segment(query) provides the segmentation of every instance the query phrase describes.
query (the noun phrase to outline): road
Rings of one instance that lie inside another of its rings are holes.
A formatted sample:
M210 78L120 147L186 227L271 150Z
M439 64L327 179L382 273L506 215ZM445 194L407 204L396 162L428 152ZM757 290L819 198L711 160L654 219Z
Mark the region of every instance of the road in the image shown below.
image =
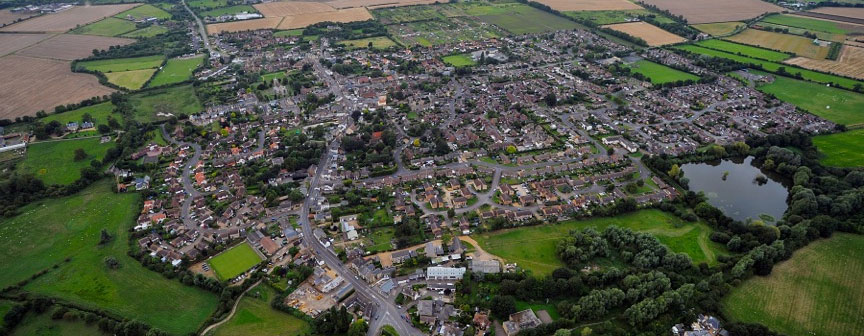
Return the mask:
M208 52L211 57L215 57L217 55L212 48L209 41L205 26L198 16L189 8L185 1L186 0L181 0L181 2L184 7L192 16L195 20L204 45Z

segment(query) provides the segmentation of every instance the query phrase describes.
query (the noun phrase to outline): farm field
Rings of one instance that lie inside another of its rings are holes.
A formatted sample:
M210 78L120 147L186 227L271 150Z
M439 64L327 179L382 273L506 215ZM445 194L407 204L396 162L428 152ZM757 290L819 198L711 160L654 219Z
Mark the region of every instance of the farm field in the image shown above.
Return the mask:
M717 36L729 34L733 32L740 27L744 26L743 22L732 21L734 22L724 22L693 25L693 27L700 31L704 32L713 36Z
M132 18L130 19L136 20L150 17L154 17L161 20L171 18L171 14L159 8L149 4L142 5L115 15L116 18L125 19Z
M344 45L349 49L354 49L367 48L371 42L373 48L381 49L385 49L393 46L397 46L397 44L389 38L385 36L375 37L353 40L345 40L338 43Z
M435 0L333 0L327 2L327 4L336 8L366 7L371 9L378 8L408 6L427 4L432 4L436 2Z
M635 72L639 73L648 77L653 84L662 84L671 82L691 80L695 81L699 80L699 77L692 74L668 67L664 65L645 60L640 60L630 65L630 68Z
M159 55L152 56L146 56L130 58L112 59L97 60L78 62L77 66L81 67L88 70L103 72L103 73L147 69L158 68L162 63L165 56Z
M246 241L223 252L208 260L208 262L220 280L230 280L247 271L262 261L262 259Z
M546 5L557 11L585 11L608 10L625 10L642 9L642 7L632 2L624 0L539 0L538 2Z
M147 122L166 119L168 114L179 115L187 115L197 113L204 110L191 84L182 86L176 86L169 89L163 89L149 90L130 96L130 102L134 108L134 119L140 122Z
M136 24L130 21L113 17L110 17L73 30L70 32L77 34L93 35L102 36L107 36L111 37L121 35L133 31L137 29Z
M126 317L140 320L173 334L192 333L216 307L218 299L214 294L167 279L161 275L146 269L128 255L128 228L133 224L140 206L140 196L134 193L116 194L112 192L113 182L107 178L72 196L35 202L22 208L20 215L0 221L0 239L5 247L0 257L5 268L0 281L5 286L58 263L60 267L26 285L23 290L71 301L81 305L102 309ZM116 258L121 266L113 271L106 268L103 259L108 256ZM104 228L115 238L99 247L100 232ZM61 262L71 256L70 263ZM45 234L32 235L32 231Z
M710 265L715 264L717 255L726 253L723 246L709 240L710 228L702 223L686 223L671 214L656 210L643 210L638 212L612 217L604 217L585 220L568 221L553 225L545 225L512 229L472 236L485 251L511 262L517 262L519 266L530 270L536 275L548 275L555 269L564 265L558 258L555 252L558 241L569 234L569 230L576 230L591 227L601 230L608 226L613 225L653 234L665 245L674 251L687 253L695 263L706 262Z
M186 3L192 8L210 8L223 7L228 5L228 0L191 0Z
M816 136L812 139L813 143L818 149L823 156L819 161L824 165L838 167L859 167L864 166L864 129L857 129L841 133Z
M268 2L254 5L254 8L259 12L266 17L279 17L310 14L312 13L331 12L337 10L334 7L322 2Z
M134 90L140 89L153 75L156 71L156 69L142 69L140 70L136 70L117 72L106 73L104 74L110 83L114 84L123 88Z
M0 34L0 56L4 56L30 46L53 36L50 34L35 34L24 33L20 34Z
M631 22L632 20L644 15L657 15L645 9L632 9L630 10L606 10L584 11L572 11L563 13L566 15L577 19L588 20L598 25L602 25L627 22ZM669 22L671 19L659 16L655 16L655 20L662 22Z
M31 313L24 318L20 325L19 324L9 336L41 335L42 336L67 336L90 335L98 336L99 335L107 335L100 330L96 324L87 324L83 321L69 321L61 319L55 320L51 318L51 311L38 315Z
M235 6L223 7L201 12L200 15L205 16L214 17L218 17L224 15L230 15L242 13L244 12L249 13L256 13L257 11L252 6L246 5L237 5Z
M178 83L191 79L194 71L204 63L204 55L186 58L179 58L169 59L148 85L150 87L154 87Z
M443 62L452 66L458 67L471 66L477 63L472 59L471 54L457 54L455 55L444 56L442 59Z
M668 32L648 23L642 22L633 22L629 23L623 23L603 26L608 28L625 33L632 36L640 38L646 42L650 46L659 46L678 43L686 41L684 38Z
M57 114L51 114L38 120L43 123L48 123L55 120L64 125L70 122L82 122L84 114L89 114L96 125L103 124L107 125L109 116L112 116L114 105L108 102L98 104L80 108L75 110L65 112ZM122 117L116 114L115 119L122 123Z
M864 47L845 45L841 51L837 60L833 60L823 59L817 60L800 57L793 58L786 61L784 63L796 65L801 67L860 79L864 79Z
M713 23L718 22L740 21L756 17L767 12L780 12L784 10L783 8L778 6L757 0L730 0L724 1L702 0L678 1L680 0L645 0L646 3L656 6L663 10L667 10L673 14L682 16L691 24Z
M792 336L801 336L817 334L832 335L864 335L864 324L860 323L860 318L864 312L864 286L860 286L860 280L864 274L864 261L859 257L864 251L864 236L836 232L832 238L819 240L795 252L791 258L775 266L771 275L764 277L753 276L734 289L722 300L723 309L732 320L763 324L775 331Z
M559 17L529 6L522 4L500 4L502 5L468 7L466 11L468 15L476 16L485 22L496 25L513 34L529 34L560 30L571 30L581 26L567 19Z
M283 37L298 36L302 36L304 30L302 29L296 29L292 30L286 30L274 32L273 35L275 37Z
M114 5L82 6L76 6L70 9L57 13L48 14L1 28L0 31L23 32L65 32L80 26L82 26L116 14L132 8L139 4L116 4Z
M820 84L779 76L775 76L774 82L758 87L758 90L775 95L779 99L790 103L833 122L846 125L851 127L864 125L864 115L861 108L864 104L864 94L856 93L849 91L830 87Z
M299 335L308 333L311 329L310 325L305 321L286 313L273 309L269 303L277 296L276 291L266 284L262 283L248 292L240 301L234 316L224 324L214 330L211 336L231 336L240 335L259 336L288 335Z
M715 39L698 41L694 44L707 48L719 50L735 54L739 54L755 58L776 62L782 61L791 57L790 54L775 51L722 40Z
M835 22L804 17L792 15L772 15L763 19L762 22L766 22L791 27L803 28L812 31L819 31L834 34L846 34L847 31L839 27L839 24Z
M277 28L282 30L304 28L310 25L322 22L330 22L345 23L350 22L372 20L373 18L366 8L349 8L347 9L341 9L331 12L323 12L289 16L285 16L279 24Z
M137 30L121 35L122 37L135 38L143 38L155 36L161 34L168 32L168 29L162 26L152 25L151 26Z
M33 174L47 185L54 184L64 185L72 183L80 177L80 170L85 167L89 167L92 160L101 160L105 155L108 149L115 146L114 142L100 143L100 137L82 139L29 143L25 158L19 162L16 168L17 172L27 172ZM87 158L79 161L74 161L74 151L79 148L83 149L87 155Z
M283 19L279 17L270 17L272 18L267 18L248 20L211 24L207 24L206 26L207 34L214 35L224 32L235 32L248 30L269 29L275 29Z
M821 46L814 44L812 39L794 35L771 32L753 29L748 29L740 33L726 38L728 40L744 44L753 45L769 49L792 53L796 55L813 59L825 59L830 48L826 46Z
M127 45L135 41L131 39L88 35L66 34L60 34L24 49L17 52L19 55L72 61L72 60L85 58L91 56L94 49L105 50L112 46Z
M812 12L833 15L851 18L864 20L864 8L833 7L823 7L821 8L814 9L810 11Z
M846 35L842 34L834 34L818 31L810 30L802 28L793 27L775 24L762 21L758 23L765 30L770 31L778 29L782 30L784 34L790 34L794 35L803 36L806 34L810 34L815 35L816 38L827 41L833 41L842 42L846 39ZM811 36L805 36L809 38Z
M13 23L19 19L25 19L30 17L34 14L24 13L14 13L9 9L0 10L0 25L5 25Z

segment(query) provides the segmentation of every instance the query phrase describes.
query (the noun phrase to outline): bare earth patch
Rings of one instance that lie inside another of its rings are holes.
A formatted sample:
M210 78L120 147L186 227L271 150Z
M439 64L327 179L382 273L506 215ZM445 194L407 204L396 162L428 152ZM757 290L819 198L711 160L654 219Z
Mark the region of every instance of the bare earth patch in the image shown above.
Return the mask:
M433 4L436 2L444 2L439 0L335 0L326 3L338 9L346 8L365 7L372 9L377 8L394 7L427 4Z
M864 79L864 48L847 44L843 48L840 55L836 61L824 59L819 60L802 57L796 57L785 61L784 63L796 65L806 68L855 78Z
M623 23L603 26L603 27L626 33L626 34L643 39L650 46L659 46L678 43L686 41L684 38L663 30L653 25L643 22L632 22L630 23Z
M538 0L537 2L544 4L558 11L586 11L609 10L625 10L642 9L642 7L634 3L624 0Z
M14 22L19 19L25 19L30 17L35 14L23 13L13 13L8 9L5 10L0 10L0 26L10 24Z
M834 7L823 7L812 10L810 11L812 12L833 15L846 17L858 19L864 19L864 8Z
M52 38L41 42L28 48L19 51L17 54L27 56L65 60L74 60L89 57L94 49L105 50L112 46L121 45L127 45L133 43L134 39L107 37L87 35L66 34L62 34Z
M108 17L138 6L140 4L118 4L114 5L84 6L77 6L61 12L45 15L8 26L0 29L0 31L31 32L65 32L74 28Z
M753 18L768 12L782 12L784 9L778 6L757 0L725 0L721 1L711 0L643 0L647 3L656 6L661 9L667 10L676 15L680 15L686 18L690 24L695 24L719 22L738 21Z
M0 57L14 52L32 45L53 36L52 34L0 34Z
M253 5L260 13L266 17L282 17L286 16L335 11L335 8L324 3L316 2L271 2L267 3L257 4Z

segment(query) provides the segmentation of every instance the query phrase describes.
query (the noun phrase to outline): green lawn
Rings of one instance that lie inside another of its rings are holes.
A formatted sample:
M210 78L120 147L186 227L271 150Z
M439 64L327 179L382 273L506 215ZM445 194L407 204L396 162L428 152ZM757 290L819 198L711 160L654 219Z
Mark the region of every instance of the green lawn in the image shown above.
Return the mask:
M803 28L812 31L819 31L834 34L846 34L847 31L839 27L836 22L801 17L789 15L781 15L772 15L765 18L762 21L775 24L792 27Z
M813 137L813 142L823 156L820 161L823 165L839 167L857 167L864 166L864 129L855 129L847 132Z
M178 83L191 79L195 69L202 65L204 60L204 55L188 58L177 58L169 59L148 85L150 87L154 87Z
M218 17L224 15L232 15L242 13L244 12L249 13L258 13L252 6L246 5L237 5L235 6L223 7L201 12L200 15L205 16L214 17Z
M560 239L567 236L570 230L576 230L591 227L601 230L612 225L652 234L673 251L687 253L695 263L706 262L710 265L715 264L717 255L726 253L723 246L708 240L711 230L707 225L700 223L686 223L672 214L651 209L614 217L604 217L573 221L568 221L553 225L545 225L512 229L472 236L484 250L512 262L517 262L520 267L531 270L535 275L546 275L564 265L556 255L556 245Z
M261 76L261 80L269 84L270 83L275 79L281 79L286 78L286 72L284 71L280 71L278 72L268 73Z
M107 124L108 117L111 116L114 106L110 102L106 102L81 108L57 114L51 114L46 117L38 120L43 123L48 123L55 120L64 125L70 122L82 122L84 114L89 114L94 121L95 124ZM118 114L113 117L119 121L122 121L122 117Z
M699 80L699 77L692 74L668 67L664 65L646 60L640 60L630 65L630 67L634 72L639 73L649 78L652 84L662 84L671 82L691 80L695 81Z
M785 53L757 47L716 39L698 41L696 44L703 47L713 49L724 51L735 54L740 54L746 56L777 62L790 58L793 55Z
M754 276L732 290L722 301L725 313L731 320L763 324L777 332L791 336L828 335L864 335L864 324L861 320L864 315L864 286L860 285L864 273L864 260L860 257L864 252L864 236L836 232L832 238L817 241L795 252L792 258L774 267L772 274L766 277Z
M292 30L283 30L274 32L273 35L275 37L285 37L298 36L302 36L304 29L294 29Z
M142 69L140 70L136 70L117 72L106 73L104 74L110 83L114 84L126 89L135 90L140 89L153 75L156 71L156 69Z
M836 123L852 126L864 124L864 94L857 93L820 84L775 75L772 83L758 87L758 90L775 95L780 100L788 102L819 116Z
M262 261L262 259L247 242L244 242L210 259L208 262L220 280L227 280L232 279L247 271Z
M221 326L208 335L219 336L250 335L248 336L302 335L312 331L308 323L289 314L271 308L270 302L276 295L276 291L266 284L261 284L249 291L241 300L233 317Z
M112 37L115 36L122 35L137 29L136 24L131 21L116 18L112 17L108 17L99 21L77 28L71 31L73 33L80 34L104 36Z
M100 137L71 140L62 140L30 143L27 147L27 152L24 159L17 164L16 171L32 173L46 184L59 184L63 185L75 182L80 176L80 170L85 167L89 167L92 160L101 160L105 155L108 149L115 146L114 142L100 143ZM74 151L79 148L83 149L88 156L84 160L74 161Z
M163 26L151 25L151 26L137 30L121 35L121 37L134 38L142 38L151 37L168 32L168 29Z
M130 101L134 109L134 119L143 122L148 122L158 120L167 119L167 117L156 115L160 113L167 114L169 113L177 116L197 113L203 110L203 107L198 99L194 89L191 85L183 85L169 88L150 90L136 94L130 96Z
M353 49L368 48L370 43L372 44L372 48L381 49L385 49L397 45L394 41L389 38L385 36L378 36L380 37L375 37L353 40L347 40L339 42L340 44L344 45L349 49Z
M31 312L24 319L15 329L10 335L15 336L32 336L36 335L41 336L68 336L91 335L108 335L101 331L95 323L89 325L82 321L55 320L51 318L51 309L43 314L37 315Z
M541 310L545 310L549 313L550 317L554 320L558 320L560 316L557 307L557 302L543 303L532 302L520 301L516 301L516 307L517 311L521 311L530 308L534 310L535 314Z
M441 59L445 63L456 67L460 67L469 66L477 64L472 58L470 54L457 54L453 55L445 56Z
M167 19L171 18L171 14L161 9L149 4L142 5L115 15L116 18L125 19L130 16L134 19L140 19L145 18L154 17L158 19Z
M387 228L373 230L369 236L370 241L371 239L371 245L366 247L371 253L375 253L379 252L386 251L393 249L392 239L394 238L394 230L391 226Z
M5 287L58 263L60 267L24 286L25 291L56 297L89 307L103 309L125 317L140 320L174 334L186 334L194 331L216 308L218 297L214 294L167 279L161 275L146 269L128 255L129 228L133 225L140 208L140 195L135 193L116 194L112 192L113 180L105 179L72 196L34 202L22 208L18 216L0 220L0 242L5 247L0 253L0 264L4 265L0 277L0 286ZM103 259L109 256L116 258L122 266L114 271L106 268ZM115 238L106 244L99 246L100 232L104 228ZM67 264L62 261L67 258L72 258Z
M130 58L109 59L79 62L78 61L77 66L82 67L88 70L97 71L105 73L110 72L117 72L158 68L162 63L165 58L161 55L154 55L152 56L146 56Z

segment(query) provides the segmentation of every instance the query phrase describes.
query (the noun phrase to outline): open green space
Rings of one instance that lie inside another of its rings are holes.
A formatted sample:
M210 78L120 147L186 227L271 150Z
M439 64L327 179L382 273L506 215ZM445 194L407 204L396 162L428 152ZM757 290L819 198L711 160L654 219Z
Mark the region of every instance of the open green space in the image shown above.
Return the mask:
M101 72L105 73L110 72L116 72L157 68L161 65L165 57L161 55L154 55L152 56L146 56L129 58L109 59L77 62L77 66L88 70Z
M807 18L799 16L775 14L776 15L771 15L763 19L762 21L779 25L801 28L813 31L819 31L834 34L846 34L847 31L839 27L836 22Z
M110 83L114 84L127 89L136 90L141 88L153 75L156 71L156 69L142 69L140 70L136 70L117 72L112 72L104 74Z
M108 17L99 21L74 29L71 33L90 35L106 36L110 37L117 36L136 30L137 28L135 23L131 21L116 18L112 17Z
M858 129L840 133L813 137L812 141L822 156L820 161L823 165L839 167L859 167L864 166L864 129Z
M731 21L733 22L724 22L716 23L700 24L692 25L696 29L713 36L727 35L732 33L741 27L744 26L744 22Z
M208 262L220 280L227 280L232 279L247 271L262 261L262 259L249 243L244 241L244 242L229 249L210 259Z
M51 318L51 312L50 310L42 314L37 315L31 312L21 322L10 335L15 336L68 336L91 335L108 335L101 331L96 323L88 324L81 320L71 321L62 319L56 320Z
M197 68L203 64L204 55L187 58L175 58L169 59L148 85L150 87L154 87L179 83L191 79L194 72Z
M134 109L133 119L144 122L167 119L167 115L188 115L200 112L204 109L195 93L194 88L190 85L184 85L168 88L149 90L131 95L130 101Z
M709 236L712 230L704 223L687 223L671 214L659 210L651 209L613 217L601 217L584 220L574 220L553 224L518 228L480 234L472 236L485 251L511 262L516 262L520 267L530 270L536 275L545 276L565 264L556 256L556 247L560 239L566 237L571 230L590 228L601 230L612 225L652 234L671 250L688 254L694 263L706 262L710 265L716 264L718 254L726 254L724 246L710 241Z
M772 94L781 100L792 104L833 122L850 126L861 126L864 122L864 94L857 93L820 84L775 75L772 83L760 86L757 89L763 92ZM766 74L764 72L752 71L756 73Z
M277 71L279 72L268 73L261 76L261 80L264 82L270 83L271 82L275 79L283 79L287 76L285 71Z
M366 48L370 47L378 49L385 49L397 45L394 41L389 38L385 36L380 36L378 37L374 37L352 40L347 40L339 42L340 44L344 45L349 49L355 49Z
M243 13L258 13L252 6L246 5L236 5L233 6L217 8L206 11L201 12L200 15L204 16L213 17L217 17L225 15L231 15Z
M564 12L565 15L581 20L587 20L599 25L603 25L610 24L630 22L642 16L650 15L654 15L654 20L663 23L670 23L674 21L666 17L660 16L646 9L633 9L629 10L608 10L586 11L580 11Z
M696 44L703 47L751 57L775 62L779 62L791 57L793 55L785 53L757 47L716 39L698 41Z
M71 196L34 202L20 209L20 215L0 220L0 242L4 247L0 254L0 264L4 265L0 277L0 286L4 287L25 279L40 271L51 268L49 272L26 285L24 290L73 302L79 305L106 310L124 317L140 320L173 334L193 333L216 308L218 297L214 294L167 279L161 275L146 269L136 260L126 255L129 248L129 228L133 225L140 208L140 195L135 193L117 194L113 192L113 180L105 179ZM106 268L105 257L114 257L121 267L114 269ZM100 233L103 228L114 238L100 246ZM51 267L59 263L57 270Z
M392 241L394 237L394 230L391 226L386 228L376 229L371 232L368 236L371 242L370 246L367 246L367 250L373 253L381 252L386 251L393 249L393 245Z
M864 324L860 321L864 313L864 287L859 283L864 275L864 259L860 258L864 251L864 236L836 232L832 238L817 241L795 252L791 258L775 266L771 274L766 277L754 276L733 289L722 301L724 311L731 320L762 324L779 333L794 336L823 335L864 335Z
M293 29L291 30L282 30L274 32L273 35L275 37L285 37L298 36L302 36L304 29Z
M60 140L30 143L27 147L27 152L24 159L17 164L16 169L19 172L31 173L48 185L53 184L69 184L75 182L80 176L80 170L85 167L90 167L92 160L101 160L105 155L108 149L115 146L114 142L100 143L99 137L70 140ZM84 150L87 155L85 159L74 161L75 150L80 148Z
M497 4L489 6L474 6L466 8L466 12L470 15L479 17L482 21L496 25L513 34L529 34L560 30L569 30L577 28L581 26L572 21L523 4L515 3L507 3L505 4Z
M476 65L477 63L472 59L471 54L458 54L446 56L443 57L442 60L445 63L457 67L462 67Z
M47 123L57 120L60 124L65 125L70 122L82 122L85 114L89 114L93 121L96 125L108 123L108 117L111 116L114 106L111 102L105 102L57 114L51 114L38 120L43 123ZM114 118L122 122L122 118L117 114Z
M633 72L639 73L649 78L652 84L661 84L679 81L685 81L690 80L695 81L700 80L698 76L685 72L660 64L646 60L641 60L629 65Z
M223 7L228 5L228 0L192 0L187 2L188 6L195 8L212 8Z
M134 38L142 38L151 37L162 34L168 32L168 28L161 26L156 25L152 25L145 28L140 29L121 35L121 37Z
M171 14L159 8L149 4L142 5L115 15L116 18L124 19L131 18L135 20L138 20L146 18L168 19L171 18Z
M263 336L273 336L278 335L283 336L304 335L311 331L310 325L305 321L286 313L273 309L269 303L278 295L268 284L260 284L252 289L241 299L234 316L224 324L214 330L211 336L232 336L236 335Z

